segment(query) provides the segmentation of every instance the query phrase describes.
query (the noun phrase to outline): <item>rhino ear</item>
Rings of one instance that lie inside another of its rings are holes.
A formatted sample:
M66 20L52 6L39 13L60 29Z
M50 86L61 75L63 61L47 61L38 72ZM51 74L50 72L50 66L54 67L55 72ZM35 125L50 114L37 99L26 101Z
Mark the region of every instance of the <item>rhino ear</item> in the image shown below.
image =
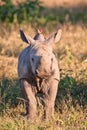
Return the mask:
M25 43L32 44L35 42L34 39L33 40L30 36L26 36L23 31L24 30L20 30L20 34L21 38ZM27 39L27 37L28 37L28 38Z
M48 38L46 42L49 44L53 44L57 42L59 42L60 38L61 38L62 30L63 29L58 29L52 36Z

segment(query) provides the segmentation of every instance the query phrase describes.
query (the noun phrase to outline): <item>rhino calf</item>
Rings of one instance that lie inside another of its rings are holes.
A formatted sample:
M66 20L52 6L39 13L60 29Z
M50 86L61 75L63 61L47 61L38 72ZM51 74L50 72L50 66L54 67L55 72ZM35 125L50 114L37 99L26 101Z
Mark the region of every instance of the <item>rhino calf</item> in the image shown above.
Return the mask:
M25 48L22 52L19 57L18 64L18 76L20 81L21 91L22 89L23 98L25 98L26 102L26 113L31 120L35 119L37 115L37 106L36 95L39 91L43 96L44 104L44 115L45 119L50 119L54 112L54 108L56 95L57 93L58 85L60 78L59 68L58 65L57 60L53 52L53 48L52 50L53 44L54 44L60 40L61 36L61 29L59 29L51 36L47 39L45 39L43 35L39 30L33 39L29 36L26 36L22 30L20 30L21 39L25 42L29 44L29 46Z

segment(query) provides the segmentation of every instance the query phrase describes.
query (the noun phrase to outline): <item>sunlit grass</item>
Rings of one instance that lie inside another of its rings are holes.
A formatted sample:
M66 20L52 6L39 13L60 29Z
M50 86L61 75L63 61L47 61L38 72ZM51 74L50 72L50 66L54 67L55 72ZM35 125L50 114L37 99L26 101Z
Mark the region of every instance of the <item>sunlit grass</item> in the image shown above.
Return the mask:
M38 104L38 117L37 121L34 125L29 121L25 115L25 107L24 103L21 99L20 88L19 81L18 83L17 69L18 57L20 53L27 45L20 40L19 31L20 27L21 29L22 27L25 32L33 37L35 33L33 29L30 25L14 25L16 26L11 25L11 27L6 27L6 26L2 24L3 29L4 30L0 32L0 130L77 130L86 130L87 128L87 46L87 35L86 37L87 31L87 27L83 25L73 25L69 23L65 25L62 25L62 29L63 31L61 41L55 45L54 50L59 62L60 70L61 74L61 78L59 86L59 90L57 96L55 107L55 114L54 118L50 121L48 122L44 122L42 121L43 115L43 107L40 101ZM49 30L49 27L44 27L45 32L44 33L46 37L47 37L57 29L57 27L55 26Z

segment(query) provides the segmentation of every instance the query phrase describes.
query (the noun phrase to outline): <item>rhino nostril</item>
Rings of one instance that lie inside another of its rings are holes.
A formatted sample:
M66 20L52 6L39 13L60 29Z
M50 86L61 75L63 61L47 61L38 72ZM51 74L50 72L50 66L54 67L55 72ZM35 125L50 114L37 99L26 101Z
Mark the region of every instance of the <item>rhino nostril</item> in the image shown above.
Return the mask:
M44 72L47 73L46 69L44 69Z
M50 66L50 70L52 70L52 66Z
M35 72L36 76L38 73L38 71L36 69Z

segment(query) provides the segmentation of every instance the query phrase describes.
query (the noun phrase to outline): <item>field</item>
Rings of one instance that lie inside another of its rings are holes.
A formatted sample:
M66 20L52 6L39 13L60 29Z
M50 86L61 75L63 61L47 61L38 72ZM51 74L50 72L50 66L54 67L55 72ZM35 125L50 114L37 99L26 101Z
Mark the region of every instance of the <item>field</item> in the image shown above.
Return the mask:
M47 37L60 27L62 28L62 37L59 43L56 44L54 48L55 55L57 56L60 68L61 78L57 95L55 107L55 115L53 119L48 122L44 122L40 119L42 119L43 111L43 107L40 99L37 96L38 106L38 118L36 123L32 124L25 116L25 103L22 99L20 89L17 73L17 69L18 57L21 52L27 45L21 41L19 33L19 29L22 28L25 32L33 37L35 33L35 31L31 24L33 20L28 21L28 22L24 19L23 23L19 23L19 22L14 20L13 23L8 22L8 20L4 21L5 22L0 21L0 130L87 130L87 5L87 1L83 0L83 3L79 0L76 3L72 0L72 4L67 0L68 4L64 4L64 0L62 4L60 0L56 8L55 6L56 0L55 0L54 5L50 0L50 5L44 0L46 6L43 10L41 15L38 15L36 21L33 21L34 25L35 26L40 28L44 30L44 35ZM13 0L16 2L14 4L16 5L17 0Z

